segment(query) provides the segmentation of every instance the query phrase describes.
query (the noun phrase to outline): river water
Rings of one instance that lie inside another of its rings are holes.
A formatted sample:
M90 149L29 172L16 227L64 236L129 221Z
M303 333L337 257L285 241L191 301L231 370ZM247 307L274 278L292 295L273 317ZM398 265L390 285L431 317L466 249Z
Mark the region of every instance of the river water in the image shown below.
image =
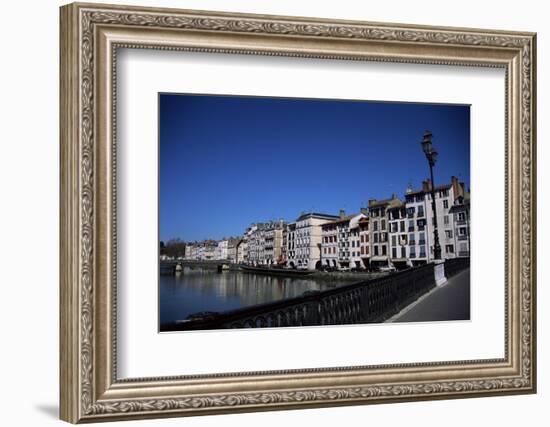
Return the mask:
M311 278L301 278L260 275L235 271L225 271L219 274L216 270L193 267L184 267L183 272L175 275L161 275L159 295L160 305L160 323L165 324L184 319L191 314L206 311L220 312L263 303L299 296L309 290L322 290L334 288L338 284L325 280L315 280Z

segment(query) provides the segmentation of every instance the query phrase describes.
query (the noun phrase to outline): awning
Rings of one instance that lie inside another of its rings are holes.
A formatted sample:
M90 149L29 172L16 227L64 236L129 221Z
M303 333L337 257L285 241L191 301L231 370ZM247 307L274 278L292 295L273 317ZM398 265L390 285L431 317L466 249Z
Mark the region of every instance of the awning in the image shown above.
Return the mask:
M388 256L386 255L382 256L375 256L370 258L371 261L386 261L388 260Z

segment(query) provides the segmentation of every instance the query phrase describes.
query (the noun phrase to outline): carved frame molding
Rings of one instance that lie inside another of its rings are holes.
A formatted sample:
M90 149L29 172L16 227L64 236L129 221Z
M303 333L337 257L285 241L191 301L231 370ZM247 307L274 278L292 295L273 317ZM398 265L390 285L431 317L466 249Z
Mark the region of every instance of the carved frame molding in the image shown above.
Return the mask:
M525 33L296 18L85 4L72 4L61 8L61 298L61 419L73 422L204 414L304 407L477 396L507 393L533 393L536 387L535 292L535 34ZM504 359L367 367L354 367L165 378L149 378L121 381L116 379L116 186L113 178L116 172L115 132L116 128L116 50L121 47L288 56L415 63L504 67L507 74L507 98L506 233L506 338ZM290 379L299 386L288 387Z

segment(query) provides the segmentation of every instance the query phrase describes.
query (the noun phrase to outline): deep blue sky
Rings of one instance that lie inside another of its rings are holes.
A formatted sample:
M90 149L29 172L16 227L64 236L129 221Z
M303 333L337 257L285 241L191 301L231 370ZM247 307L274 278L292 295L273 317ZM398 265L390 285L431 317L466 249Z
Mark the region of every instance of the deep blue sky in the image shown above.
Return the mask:
M436 185L450 182L450 175L456 175L470 187L470 106L250 97L171 94L159 94L160 140L160 194L159 198L160 240L179 238L187 241L241 234L250 223L282 218L292 222L303 210L336 214L341 207L349 213L356 212L372 198L388 198L394 192L402 197L409 182L417 189L430 174L420 144L425 129L432 130L434 147L439 151L439 158L434 170Z

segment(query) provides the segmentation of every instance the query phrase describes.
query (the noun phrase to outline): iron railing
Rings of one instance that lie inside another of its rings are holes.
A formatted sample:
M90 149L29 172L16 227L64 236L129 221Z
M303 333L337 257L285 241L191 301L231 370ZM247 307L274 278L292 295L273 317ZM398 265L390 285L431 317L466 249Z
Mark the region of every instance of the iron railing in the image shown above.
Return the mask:
M445 274L448 279L456 274L461 271L469 267L470 265L470 257L458 257L456 258L452 258L445 260Z
M382 277L323 291L309 291L298 297L234 310L220 313L214 312L197 313L184 320L169 324L162 325L161 331L218 329L231 328L249 328L295 326L330 325L382 322L398 312L435 286L434 273L434 265L430 263Z

